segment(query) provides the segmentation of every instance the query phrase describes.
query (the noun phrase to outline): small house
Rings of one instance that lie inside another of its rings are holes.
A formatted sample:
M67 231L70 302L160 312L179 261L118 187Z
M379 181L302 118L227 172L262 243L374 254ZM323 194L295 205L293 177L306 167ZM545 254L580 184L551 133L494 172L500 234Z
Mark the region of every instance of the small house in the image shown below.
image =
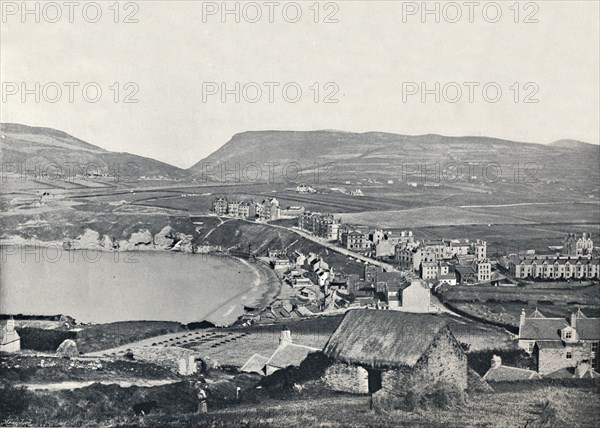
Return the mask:
M395 310L409 312L426 313L431 311L430 296L431 293L429 285L423 280L414 278L410 279L406 278L402 283L396 283L388 284L385 291L386 295L386 302L391 310Z
M513 381L526 380L541 379L541 377L536 371L516 367L506 366L502 364L502 360L500 356L494 355L492 358L490 369L484 374L483 379L488 382L498 382Z
M324 374L326 382L333 390L354 393L373 393L382 397L403 395L414 387L427 388L442 385L452 385L462 391L467 389L467 359L460 345L442 318L434 315L370 309L349 310L337 329L330 338L323 352L335 361Z
M317 299L317 295L315 291L309 287L305 287L300 290L300 295L299 297L305 300L310 301L314 301Z
M297 366L311 353L319 350L316 348L293 343L291 332L285 325L280 333L279 344L276 350L272 353L270 357L266 357L259 354L254 354L242 367L240 371L250 373L255 373L263 375L269 375L279 370L292 366Z

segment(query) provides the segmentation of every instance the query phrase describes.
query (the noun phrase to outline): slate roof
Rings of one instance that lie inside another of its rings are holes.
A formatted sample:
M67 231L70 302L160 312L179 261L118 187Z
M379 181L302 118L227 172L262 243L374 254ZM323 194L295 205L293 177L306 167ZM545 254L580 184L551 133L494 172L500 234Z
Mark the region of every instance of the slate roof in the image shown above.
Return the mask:
M560 340L560 332L559 330L569 325L564 318L527 318L521 329L519 338L527 340Z
M525 324L521 327L520 339L541 341L546 340L560 340L560 330L570 325L566 318L545 318L543 314L536 309L529 317L525 318ZM576 314L577 318L575 325L579 340L596 340L600 341L600 318L587 318L579 308Z
M519 380L540 379L540 375L535 371L514 367L501 365L497 368L491 368L483 377L483 379L489 382L515 381Z
M254 354L244 365L240 370L243 372L263 374L262 370L269 358L258 354Z
M306 358L309 353L317 351L319 349L297 344L283 342L277 349L270 358L266 361L265 365L280 368L284 368L292 365L297 367Z
M579 340L600 340L600 318L584 318L580 319L578 318L576 322L576 329L578 336Z

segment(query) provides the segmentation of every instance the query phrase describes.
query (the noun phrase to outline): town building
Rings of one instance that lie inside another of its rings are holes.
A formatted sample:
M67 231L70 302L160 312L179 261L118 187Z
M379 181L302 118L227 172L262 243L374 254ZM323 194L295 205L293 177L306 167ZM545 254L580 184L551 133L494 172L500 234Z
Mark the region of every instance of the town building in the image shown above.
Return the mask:
M455 266L456 281L458 285L465 285L472 284L489 282L492 278L491 262L487 259L479 261L474 261L470 264L465 266L463 265L459 265Z
M281 209L280 214L281 218L294 218L302 216L305 212L305 208L302 206L290 206L284 209Z
M239 208L240 202L236 201L229 201L227 205L227 214L233 216L238 216L239 214Z
M487 256L487 242L480 240L472 241L468 240L448 239L438 239L440 240L419 241L416 246L408 245L401 246L397 249L396 256L407 269L410 268L411 261L415 271L420 270L420 264L425 258L427 261L448 260L460 257L470 256L472 260L483 261ZM431 257L432 252L435 257Z
M421 262L420 273L420 278L426 281L436 279L438 275L438 263L433 261L429 262Z
M519 327L518 346L534 356L538 373L543 376L549 375L557 371L567 369L575 370L579 366L579 370L589 366L590 369L598 369L599 355L598 349L600 342L600 318L589 318L580 310L575 311L567 318L556 317L556 318L547 317L537 310L527 316L524 309L521 313Z
M591 237L591 235L587 233L583 233L581 237L577 238L577 234L571 233L566 235L563 241L563 255L579 257L577 256L589 256L592 254L594 246Z
M342 246L347 249L357 252L363 252L371 248L371 242L369 238L369 233L367 229L362 227L352 227L345 225L346 226L340 229L340 236L339 241Z
M222 197L219 197L214 200L213 199L212 210L213 212L218 215L227 215L228 205L227 199Z
M436 279L438 284L445 284L453 286L457 284L456 276L455 272L450 272L450 268L447 262L442 261L438 261L438 268L437 275Z
M325 372L324 379L329 387L337 391L353 393L372 393L374 399L401 398L414 387L429 389L450 385L462 391L467 389L467 359L460 345L442 318L431 315L367 309L349 310L339 326L330 338L323 352L335 362Z
M396 250L396 257L399 261L400 267L405 270L415 271L416 272L420 271L422 261L423 262L436 262L438 258L436 253L432 249L421 247L411 247L399 248L399 245Z
M295 217L301 215L304 211L304 207L289 207L284 210L280 210L279 201L275 198L267 199L260 203L241 201L228 200L223 197L218 197L213 200L212 207L212 211L218 215L226 215L243 218L254 219L264 221L276 220L282 217L282 211L288 217Z
M253 212L252 206L253 204L243 201L238 204L238 213L239 217L244 218L249 218L255 216L251 213Z
M259 221L260 220L265 221L278 220L281 216L280 212L279 201L275 198L265 199L261 204L261 209L257 211Z
M5 321L4 325L0 325L0 352L16 352L20 351L21 347L20 342L20 337L15 328L16 327L14 319L12 318Z
M333 214L323 214L316 212L307 212L299 217L299 228L307 231L316 236L324 238L329 241L333 241L338 240L339 230L341 226L341 219L335 218Z
M600 260L591 258L591 256L583 256L573 257L569 256L531 255L526 257L513 258L509 263L509 270L511 275L516 278L564 279L589 279L600 278Z
M298 193L315 193L316 191L316 189L312 188L312 187L305 184L301 184L297 186L295 190Z
M431 300L431 293L429 285L423 280L415 278L405 278L400 282L388 282L385 287L384 291L388 308L394 310L406 312L427 313L432 311Z

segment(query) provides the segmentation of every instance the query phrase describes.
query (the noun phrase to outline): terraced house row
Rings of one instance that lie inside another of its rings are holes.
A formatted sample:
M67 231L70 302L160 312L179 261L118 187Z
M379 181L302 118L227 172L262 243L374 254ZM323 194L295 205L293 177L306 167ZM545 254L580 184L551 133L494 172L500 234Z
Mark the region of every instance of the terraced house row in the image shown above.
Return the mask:
M516 278L568 279L589 279L600 278L600 260L582 256L578 257L564 256L543 256L541 255L518 259L510 262L510 272Z

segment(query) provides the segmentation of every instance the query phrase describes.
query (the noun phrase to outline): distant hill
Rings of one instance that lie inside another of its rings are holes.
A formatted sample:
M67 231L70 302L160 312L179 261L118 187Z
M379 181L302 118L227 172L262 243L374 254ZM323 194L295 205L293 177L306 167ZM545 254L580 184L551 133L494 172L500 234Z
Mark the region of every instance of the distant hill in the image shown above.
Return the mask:
M550 143L551 146L563 148L574 148L593 151L600 151L600 146L583 142L578 140L566 139L561 139Z
M339 179L358 179L366 177L387 178L397 177L424 164L430 169L437 163L443 166L458 163L467 171L470 164L483 164L494 163L502 166L504 178L514 173L514 165L518 162L521 169L527 164L540 180L550 181L558 179L591 181L591 186L597 187L598 177L599 147L581 142L569 142L563 141L547 145L517 142L493 138L468 136L462 137L449 137L438 135L411 136L379 132L355 133L335 131L311 131L303 132L281 131L253 131L236 134L226 144L192 167L190 171L197 174L202 172L202 165L209 162L226 163L229 170L236 164L277 162L281 165L294 162L299 163L303 169L310 170L317 164L334 163L337 170L335 176Z
M68 174L69 163L84 166L91 172L109 173L120 168L120 174L132 178L142 176L161 176L171 178L181 178L187 175L186 171L156 160L122 152L111 152L78 139L62 131L49 128L35 127L11 123L1 123L0 128L0 158L3 163L16 163L21 168L33 169L35 164L43 166L48 165L59 165Z

